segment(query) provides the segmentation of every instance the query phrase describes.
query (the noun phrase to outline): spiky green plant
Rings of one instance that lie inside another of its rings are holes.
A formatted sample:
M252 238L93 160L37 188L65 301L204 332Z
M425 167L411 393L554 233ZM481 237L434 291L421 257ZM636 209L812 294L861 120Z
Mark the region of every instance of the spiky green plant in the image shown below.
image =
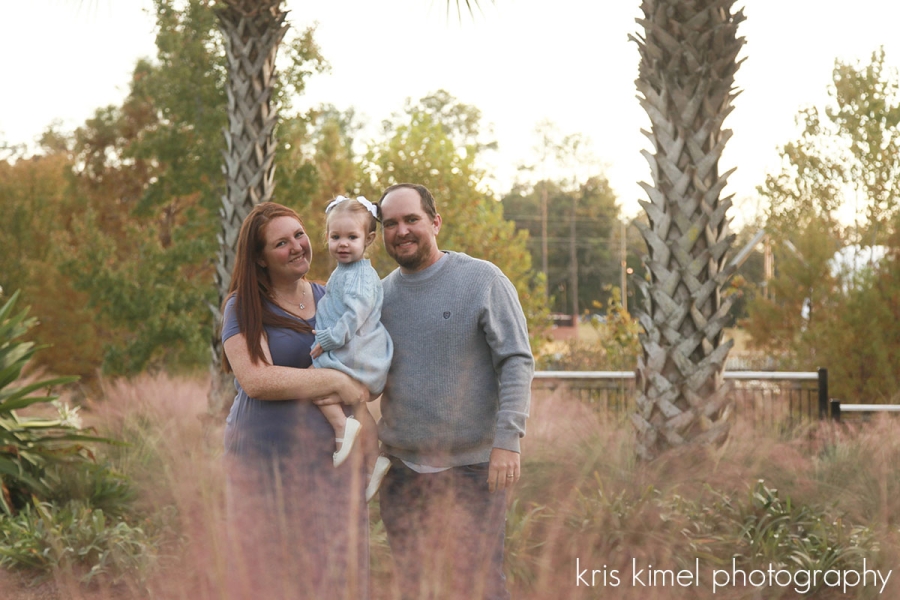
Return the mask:
M57 466L63 463L81 463L93 461L93 455L87 443L112 441L85 433L81 428L76 410L57 402L58 396L52 395L52 388L77 381L78 377L56 377L17 386L25 366L41 346L21 339L37 322L36 318L27 316L28 308L15 313L13 309L19 295L17 291L0 307L0 509L9 516L33 498L44 499L50 496L58 476ZM21 416L18 411L40 403L55 406L55 416Z

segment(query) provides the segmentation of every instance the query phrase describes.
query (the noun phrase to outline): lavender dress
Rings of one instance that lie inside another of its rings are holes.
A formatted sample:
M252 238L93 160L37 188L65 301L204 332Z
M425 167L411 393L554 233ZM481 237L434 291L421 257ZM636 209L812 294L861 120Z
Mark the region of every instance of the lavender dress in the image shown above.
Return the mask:
M308 401L261 401L248 396L235 379L237 393L224 429L227 473L227 514L229 529L229 586L232 598L269 598L368 599L368 515L364 497L365 477L362 461L350 460L339 468L333 468L334 432L318 408ZM308 369L312 363L309 352L315 336L279 328L265 328L274 365ZM225 307L222 342L239 332L233 298ZM312 284L316 303L326 291L320 284ZM315 319L308 322L314 329Z

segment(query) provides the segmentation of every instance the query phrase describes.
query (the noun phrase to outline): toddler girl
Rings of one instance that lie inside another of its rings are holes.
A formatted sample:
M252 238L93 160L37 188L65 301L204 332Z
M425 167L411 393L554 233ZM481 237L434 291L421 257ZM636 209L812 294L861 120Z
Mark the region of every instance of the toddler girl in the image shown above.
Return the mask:
M316 306L316 342L311 351L314 367L339 369L367 386L373 398L382 393L393 354L392 340L380 321L383 297L381 280L368 259L364 258L365 250L375 240L378 208L362 196L354 200L339 195L326 209L326 223L328 251L339 263L326 284L326 293ZM364 453L372 470L366 490L367 501L373 497L390 465L389 458L379 455L376 424L367 407L361 404L354 407L352 416L346 417L342 406L334 404L319 407L334 429L338 447L333 458L335 468L345 461L362 429L366 429Z

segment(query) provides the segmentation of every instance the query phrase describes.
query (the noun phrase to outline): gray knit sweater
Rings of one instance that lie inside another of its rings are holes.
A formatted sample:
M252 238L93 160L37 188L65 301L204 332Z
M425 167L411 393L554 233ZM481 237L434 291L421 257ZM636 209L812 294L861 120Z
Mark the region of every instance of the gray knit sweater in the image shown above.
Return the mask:
M382 321L394 341L394 356L381 404L382 416L378 432L387 453L413 463L437 467L451 467L487 462L493 447L519 452L530 403L530 389L534 367L524 315L514 286L497 266L461 253L447 252L437 263L418 273L403 274L397 269L383 280L384 298Z

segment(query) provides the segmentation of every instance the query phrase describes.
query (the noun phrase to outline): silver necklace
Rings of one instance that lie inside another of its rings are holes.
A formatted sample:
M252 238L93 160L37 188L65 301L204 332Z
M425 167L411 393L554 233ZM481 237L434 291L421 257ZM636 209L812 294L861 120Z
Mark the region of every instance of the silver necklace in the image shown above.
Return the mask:
M301 300L298 305L300 309L301 310L305 310L306 306L305 307L304 301L306 293L306 289L304 285L304 287L301 296Z
M304 286L301 296L301 301L297 304L300 310L305 310L306 306L304 302L306 294L306 289ZM293 304L291 302L287 302L288 306L289 305Z

